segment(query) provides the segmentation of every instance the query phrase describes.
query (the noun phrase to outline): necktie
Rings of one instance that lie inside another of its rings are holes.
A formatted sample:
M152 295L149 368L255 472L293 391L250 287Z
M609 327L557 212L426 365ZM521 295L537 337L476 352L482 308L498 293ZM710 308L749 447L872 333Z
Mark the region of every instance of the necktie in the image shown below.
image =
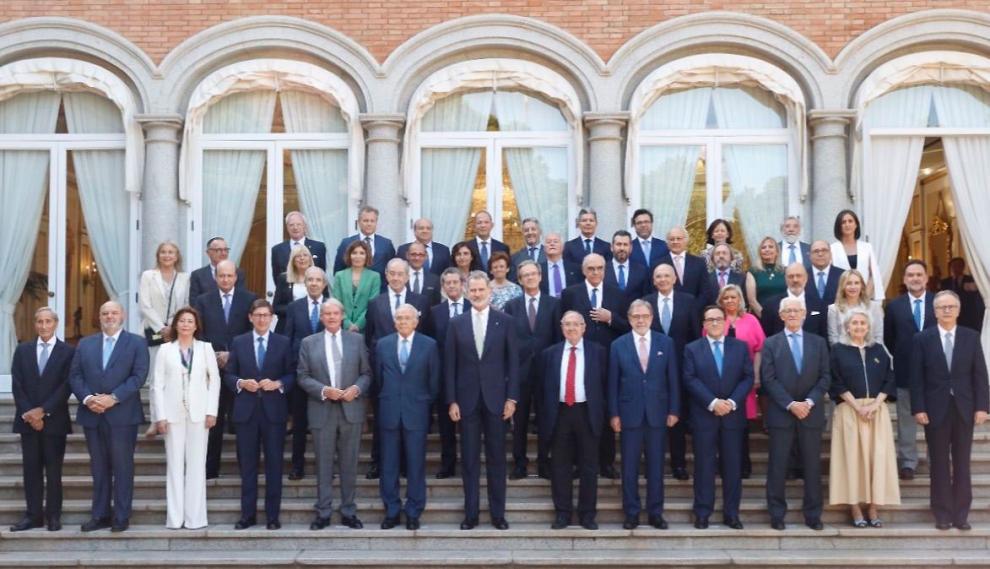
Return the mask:
M407 363L409 358L409 340L406 338L402 339L401 347L399 355L399 361L402 372L405 372Z
M921 308L922 300L918 299L914 300L913 316L917 331L922 331L922 313Z
M311 330L313 333L317 332L319 323L319 302L316 300L312 300L312 308L310 314L310 320Z
M103 361L102 362L103 369L105 370L114 348L114 343L115 341L113 337L106 337L102 357Z
M451 304L452 308L452 312L451 317L459 315L461 312L461 307L460 302L454 302L452 303Z
M339 388L342 358L340 348L338 347L336 334L331 334L331 356L333 363L333 377L332 386Z
M476 349L479 359L483 356L484 343L485 337L485 325L481 313L475 312L473 319L473 329Z
M538 249L535 247L529 247L529 252L531 260L536 261L538 257L537 254Z
M42 347L42 351L39 357L38 364L39 375L43 373L47 364L50 354L50 344L46 342L43 342Z
M946 361L947 367L950 371L951 369L953 352L954 348L954 344L952 336L952 333L946 333L945 336L944 350Z
M421 292L420 271L415 271L414 276L413 290L416 294L420 294Z
M683 258L683 254L674 257L674 262L678 280L683 285L683 265L684 261Z
M803 358L802 353L802 349L798 334L794 333L790 333L789 335L791 343L791 350L795 365L799 374L802 370L802 362Z
M395 302L394 309L397 310L401 305L401 294L396 292L395 297Z
M725 271L720 271L719 274L719 288L720 290L726 286L726 280L727 280Z
M598 307L598 305L597 288L593 288L592 291L590 299L592 309L594 309Z
M528 311L528 316L530 331L533 332L536 326L537 311L536 302L536 298L531 297L529 302Z
M553 273L552 277L553 283L553 287L552 296L559 297L563 288L562 279L559 268L559 264L553 264Z
M670 305L670 298L663 298L663 306L661 312L661 324L665 333L669 335L670 331L670 327L672 316Z
M796 255L796 248L794 244L790 244L789 247L789 258L788 265L793 264L797 262Z
M647 369L648 361L648 350L647 341L645 336L641 336L639 339L639 344L638 353L641 366L643 372L645 373Z
M624 264L620 264L619 267L618 281L618 285L621 290L625 290L626 286L626 281L625 268Z
M643 252L644 257L648 265L650 264L651 244L649 240L641 240L641 248Z
M572 346L569 354L565 385L565 396L564 401L567 406L573 406L576 401L576 347Z
M259 372L263 368L266 351L264 337L258 337L257 340L258 347L257 348L257 364Z
M374 255L373 241L372 238L369 236L364 238L364 242L368 245L369 250L371 251L371 255L372 259L368 262L369 266L373 261Z
M590 254L592 251L592 243L591 239L586 239L584 240L585 244L585 254Z
M816 285L818 293L820 299L824 299L825 293L825 280L823 271L818 271L818 275Z
M225 323L229 322L229 317L231 305L230 293L225 293L223 296L223 310L225 321Z
M428 272L430 270L431 262L432 251L431 246L427 246L427 255L426 259L424 263L423 270Z
M713 344L713 353L717 369L719 376L722 376L723 372L723 352L721 346L722 341L715 341Z
M487 270L489 260L489 256L488 241L481 241L481 262L483 267Z

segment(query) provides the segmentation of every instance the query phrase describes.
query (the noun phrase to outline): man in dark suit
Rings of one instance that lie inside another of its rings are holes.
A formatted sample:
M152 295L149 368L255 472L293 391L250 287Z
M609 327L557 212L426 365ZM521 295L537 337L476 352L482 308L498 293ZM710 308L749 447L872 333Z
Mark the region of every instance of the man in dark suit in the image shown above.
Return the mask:
M439 393L441 366L436 342L425 334L415 334L420 314L412 305L404 304L395 311L395 327L397 332L382 338L376 346L374 378L378 383L378 414L376 418L381 432L381 467L380 490L385 509L385 518L381 524L381 529L390 529L398 525L400 512L405 510L407 530L419 529L419 519L426 505L426 443L431 403ZM407 478L405 507L402 508L399 479L400 455L405 456Z
M831 247L828 243L818 239L810 245L810 260L811 267L806 288L806 297L812 298L817 305L826 309L826 315L828 306L834 303L837 294L839 280L844 271L832 265Z
M961 530L971 530L968 518L972 500L970 465L974 425L981 425L987 420L990 403L987 368L978 332L957 325L961 305L958 295L951 291L941 291L935 295L934 303L937 325L920 332L914 336L911 363L911 395L912 411L917 422L924 426L931 472L930 501L937 529L944 530L954 527Z
M618 230L613 234L611 247L612 259L607 264L605 276L606 284L616 286L622 293L627 304L649 292L652 288L647 269L641 265L632 262L630 256L632 248L632 238L630 232L623 230Z
M327 263L326 257L327 253L325 243L306 237L307 231L307 223L304 215L298 211L292 211L285 216L285 225L288 239L271 247L271 269L273 278L281 273L286 272L292 248L301 245L306 246L312 255L314 265L326 271Z
M561 312L576 311L584 317L586 325L585 339L597 343L608 350L615 339L629 330L629 322L625 319L626 310L628 306L619 290L604 283L605 259L595 252L585 257L582 266L585 280L566 289L561 298ZM600 472L603 477L614 479L618 477L614 467L615 455L615 434L604 430L599 444ZM603 422L607 422L609 417L602 417Z
M216 269L217 289L203 294L196 298L193 305L201 316L203 324L202 337L210 342L216 354L218 366L222 372L227 364L230 348L234 337L249 332L252 326L248 318L251 305L256 298L254 294L241 288L235 288L235 268L232 261L224 260L219 263ZM216 424L209 433L206 473L207 479L213 479L219 476L226 416L230 413L233 403L233 394L227 390L221 390Z
M230 249L223 237L213 237L207 243L206 253L210 260L209 264L193 271L190 275L189 299L191 304L202 294L216 290L217 286L216 275L216 269L219 263L228 259ZM245 282L245 275L242 269L236 268L236 285L243 286Z
M808 279L807 272L803 264L796 263L788 266L785 270L785 278L788 290L781 294L769 298L764 304L761 319L761 324L768 337L783 330L786 325L779 316L780 307L785 298L795 298L802 302L806 309L806 315L801 326L804 330L817 335L823 338L827 338L827 307L822 306L817 299L807 293Z
M231 418L236 427L237 454L241 477L241 516L234 529L245 529L256 524L258 464L261 448L265 450L265 510L268 530L280 529L279 513L281 504L283 451L288 410L287 394L293 387L296 368L288 338L270 331L273 309L268 301L260 299L251 302L250 319L253 326L252 332L235 336L230 347L229 358L223 376L226 387L235 395Z
M544 239L544 260L540 262L541 273L543 277L540 284L541 292L556 298L560 297L566 288L583 281L579 264L575 265L563 260L563 241L561 235L555 232L549 232Z
M959 325L968 327L978 332L982 331L985 309L985 303L972 276L965 274L966 262L962 257L954 257L949 264L950 276L940 282L940 290L952 290L960 297L961 307L958 321Z
M511 257L511 272L518 283L518 276L517 271L519 264L526 260L531 260L538 263L543 263L546 259L546 255L542 242L542 233L538 218L530 217L523 220L521 228L524 240L524 246Z
M654 220L652 212L642 208L636 210L632 216L631 222L636 234L635 238L632 243L632 251L630 258L632 262L642 265L649 271L660 263L661 259L670 252L665 241L653 236L653 226Z
M566 243L564 249L564 260L575 265L580 265L586 255L593 253L599 254L607 260L611 259L611 251L608 242L596 236L598 222L596 210L588 208L582 208L579 212L575 224L581 234Z
M466 280L457 268L449 267L441 276L443 289L448 299L431 308L430 327L429 334L436 340L441 359L445 358L444 350L449 322L469 309L469 304L463 297ZM445 388L446 379L443 377L440 396L436 398L435 405L438 429L441 441L441 468L436 474L437 480L453 477L456 473L457 452L456 425L449 417Z
M713 246L711 257L714 269L707 277L708 283L709 298L703 300L705 305L716 304L719 294L724 287L731 284L745 289L745 276L741 272L731 269L732 255L732 247L725 243Z
M923 260L914 259L908 261L903 274L903 283L907 292L888 302L884 316L884 344L892 354L893 367L897 388L897 399L896 404L898 417L906 417L912 414L912 406L910 386L913 340L917 332L936 326L936 317L933 307L933 295L927 291L928 274L926 265ZM917 426L916 422L897 420L896 442L899 479L913 480L918 462L917 439Z
M649 524L658 529L668 529L663 516L664 491L663 478L663 461L666 429L677 424L680 412L680 397L679 372L672 339L651 330L652 308L644 300L635 300L628 308L628 317L633 330L619 338L610 346L607 400L611 429L620 435L622 450L622 500L624 516L623 529L634 529L638 526L641 503L638 483L640 461L645 452L646 462L647 510Z
M723 512L725 525L733 529L742 529L739 513L742 490L742 449L746 426L745 401L754 381L754 368L744 341L725 336L726 326L724 309L709 305L704 314L705 337L694 341L686 346L683 357L684 366L682 375L692 411L692 431L695 443L694 515L696 529L706 529L715 504L715 478L717 470L721 473L723 488Z
M69 372L75 349L54 336L59 322L57 314L50 307L42 307L35 312L34 322L37 338L20 344L15 350L11 365L11 386L15 407L13 432L20 434L26 512L22 520L10 528L13 533L47 525L48 531L58 531L61 527L62 497L62 468L65 452L67 434L71 432L71 423L68 410Z
M406 260L409 266L409 273L407 289L412 292L425 297L431 307L441 302L441 286L440 277L427 269L424 264L427 258L425 246L418 242L413 242L406 250ZM428 313L423 315L428 318Z
M505 517L506 486L505 443L505 424L515 413L519 390L517 342L512 317L490 308L491 287L487 275L481 271L473 271L468 278L468 294L472 307L470 311L450 321L445 346L445 391L451 419L461 425L462 476L465 500L465 517L460 527L464 530L472 529L478 525L480 496L481 439L484 432L488 499L491 522L496 529L503 530L509 527Z
M683 370L682 362L685 346L698 337L699 320L696 300L688 293L675 290L676 275L672 265L660 264L653 269L653 284L657 291L642 298L652 307L656 316L652 322L652 329L670 337L673 341L679 370ZM688 428L690 424L691 406L682 405L680 421L668 430L668 440L672 475L679 480L689 480L686 458ZM681 399L686 402L689 396L685 390L684 382L681 380Z
M544 379L537 396L541 399L543 411L539 417L541 435L551 441L551 489L556 515L551 529L563 529L572 523L573 501L573 467L576 462L579 473L578 519L583 528L591 530L599 528L596 522L597 500L598 441L603 425L599 418L605 413L606 363L607 351L595 342L584 342L583 337L586 326L582 315L572 311L564 314L560 324L565 341L546 348L534 364Z
M769 432L769 461L767 481L767 503L773 529L783 530L787 506L785 493L786 474L791 457L792 446L797 445L803 470L804 484L803 512L806 526L815 530L822 530L821 445L822 431L826 423L824 399L830 384L830 375L827 342L824 338L801 329L806 310L800 299L787 297L779 303L779 317L784 321L785 329L767 339L761 352L761 381L765 392L770 398L766 421ZM803 265L796 264L792 266L803 270Z
M372 262L368 264L368 267L383 275L387 264L396 254L392 241L376 233L379 213L376 208L369 206L363 206L359 212L358 223L359 233L343 238L338 247L334 263L334 274L346 268L344 260L344 254L349 244L359 239L368 244L372 252ZM382 289L384 291L384 279Z
M811 246L806 242L800 240L802 230L800 218L797 216L787 216L780 226L782 238L778 243L781 253L778 263L784 266L796 263L804 264L807 270L811 270L810 252Z
M542 293L540 289L541 274L539 266L534 260L526 259L516 269L524 295L507 302L504 311L514 318L519 346L519 366L520 390L518 403L513 422L513 449L514 467L510 475L513 480L527 477L528 460L527 453L530 411L535 410L538 425L541 409L540 388L543 378L538 358L542 351L559 340L560 328L559 300ZM548 452L548 439L540 436L538 444L538 471L543 478L549 476Z
M673 266L677 277L676 290L685 292L700 300L710 298L707 266L705 260L701 257L687 253L688 235L683 227L675 226L669 230L667 236L668 254L661 258L660 262Z
M450 266L451 260L448 246L433 241L433 224L431 220L422 218L415 221L413 226L415 241L422 244L426 248L427 256L424 265L428 271L438 276L442 274L444 270ZM400 246L397 251L396 256L407 260L407 249L413 243L407 243Z
M286 311L287 322L283 332L290 340L293 361L296 361L301 343L305 337L322 331L323 327L320 321L320 306L327 297L327 279L324 271L318 267L308 267L304 274L304 281L307 291L307 296L296 300L289 304ZM304 477L305 454L308 428L307 411L308 399L306 393L300 389L294 389L288 393L289 409L293 421L292 438L292 468L288 476L289 480L298 480Z
M149 367L148 349L144 337L124 331L125 313L122 306L114 301L108 301L100 307L101 332L82 338L73 356L69 379L72 391L80 403L75 420L84 428L93 480L92 518L81 526L81 531L87 532L110 527L114 533L128 529L133 495L134 471L134 454L138 425L144 422L144 414L140 399L140 389L145 382Z
M498 251L502 251L511 256L511 253L507 245L491 236L491 232L493 228L492 215L487 211L483 210L478 212L474 215L475 238L467 242L467 245L481 265L484 271L488 272L488 263L492 254Z

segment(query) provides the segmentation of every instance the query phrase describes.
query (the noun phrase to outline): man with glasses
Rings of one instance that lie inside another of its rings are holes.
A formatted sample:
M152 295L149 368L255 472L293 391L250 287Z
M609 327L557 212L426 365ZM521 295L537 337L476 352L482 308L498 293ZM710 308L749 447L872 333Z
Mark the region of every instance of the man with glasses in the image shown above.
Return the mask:
M823 306L815 297L807 294L808 280L808 272L802 263L795 263L788 266L785 270L785 279L788 289L782 294L769 298L764 305L761 317L761 324L766 335L770 336L779 332L786 326L779 316L779 311L785 299L792 298L798 300L806 310L802 324L804 330L822 337L827 338L827 306Z
M217 286L216 275L216 269L220 262L228 259L230 249L224 238L219 236L210 238L207 243L206 253L210 262L206 265L193 271L190 275L190 285L189 298L191 304L202 294L216 290ZM245 275L242 269L236 268L236 286L243 286Z
M806 293L820 306L825 307L826 311L828 306L835 303L839 281L844 271L833 265L830 245L821 239L812 243L810 247L810 269L806 268L810 274L806 287ZM868 294L864 289L863 294Z

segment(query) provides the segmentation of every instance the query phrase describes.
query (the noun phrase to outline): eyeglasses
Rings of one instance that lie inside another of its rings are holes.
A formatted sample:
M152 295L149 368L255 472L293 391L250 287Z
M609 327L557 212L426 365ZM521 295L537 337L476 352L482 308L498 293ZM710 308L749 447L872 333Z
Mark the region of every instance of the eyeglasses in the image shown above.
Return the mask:
M208 251L217 252L229 252L231 248L222 248L212 247L208 249Z
M706 318L702 321L707 324L711 324L720 323L725 321L725 317L714 317L710 318Z
M960 305L953 304L949 305L944 305L932 307L937 311L950 312L954 310L958 310L960 307Z
M805 310L801 308L790 308L786 309L779 311L784 314L796 314L804 312Z

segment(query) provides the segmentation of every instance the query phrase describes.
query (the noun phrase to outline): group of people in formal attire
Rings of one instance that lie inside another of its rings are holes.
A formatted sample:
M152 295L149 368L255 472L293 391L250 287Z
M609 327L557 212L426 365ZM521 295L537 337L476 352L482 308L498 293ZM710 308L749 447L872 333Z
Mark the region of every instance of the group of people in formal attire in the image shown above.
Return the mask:
M846 209L835 218L835 242L801 242L800 219L784 219L780 236L764 238L748 271L726 219L710 223L702 255L692 255L684 227L670 228L665 240L654 237L652 213L642 208L608 241L597 236L597 213L581 209L574 240L541 231L538 219L523 220L524 248L514 253L492 236L492 217L485 210L474 215L474 238L448 247L433 241L431 220L414 222L415 241L398 247L377 232L378 210L364 206L357 217L358 232L341 241L331 262L326 245L307 236L305 217L294 211L285 218L288 239L270 250L276 286L271 302L248 291L223 237L211 237L205 248L210 264L184 274L179 246L167 241L158 246L155 268L141 274L139 297L144 335L123 331L124 309L113 300L100 307L100 331L73 348L55 337L57 314L45 307L35 313L36 338L17 346L12 365L16 433L21 433L27 512L13 530L61 528L61 470L69 422L69 393L80 402L75 422L84 429L93 479L92 516L81 530L127 530L132 510L135 441L145 418L139 391L148 382L151 418L145 437L163 437L166 454L167 528L207 527L206 481L221 476L224 433L234 432L242 498L237 530L258 524L259 468L264 468L265 527L279 530L285 441L291 439L290 481L305 478L308 436L314 447L317 496L311 530L329 527L334 509L333 479L338 478L340 522L350 528L363 528L355 503L362 432L373 433L367 479L378 479L385 515L379 527L417 529L427 504L426 435L435 428L442 444L438 479L462 475L465 531L479 525L483 450L490 524L506 530L506 480L530 476L529 432L537 433L536 475L550 480L555 530L574 524L596 530L598 478L621 478L624 529L638 528L644 508L648 525L664 530L664 463L668 453L672 477L688 481L687 434L693 443L694 527L705 530L715 509L716 479L721 478L723 524L741 530L742 480L751 476L750 432L764 429L770 437L766 497L772 528L785 529L787 479L804 478L802 514L808 528L822 529L822 441L831 414L828 503L848 506L855 527L883 526L879 508L900 503L898 479L912 479L917 465L916 426L925 427L935 527L967 529L970 503L969 459L974 427L985 422L990 406L986 365L975 324L973 286L957 263L939 293L929 292L925 262L910 260L902 275L906 292L882 307L884 285L870 244L861 239L857 215ZM897 400L897 438L887 403ZM640 490L640 463L645 464L645 509ZM511 465L507 459L507 432L512 432Z

